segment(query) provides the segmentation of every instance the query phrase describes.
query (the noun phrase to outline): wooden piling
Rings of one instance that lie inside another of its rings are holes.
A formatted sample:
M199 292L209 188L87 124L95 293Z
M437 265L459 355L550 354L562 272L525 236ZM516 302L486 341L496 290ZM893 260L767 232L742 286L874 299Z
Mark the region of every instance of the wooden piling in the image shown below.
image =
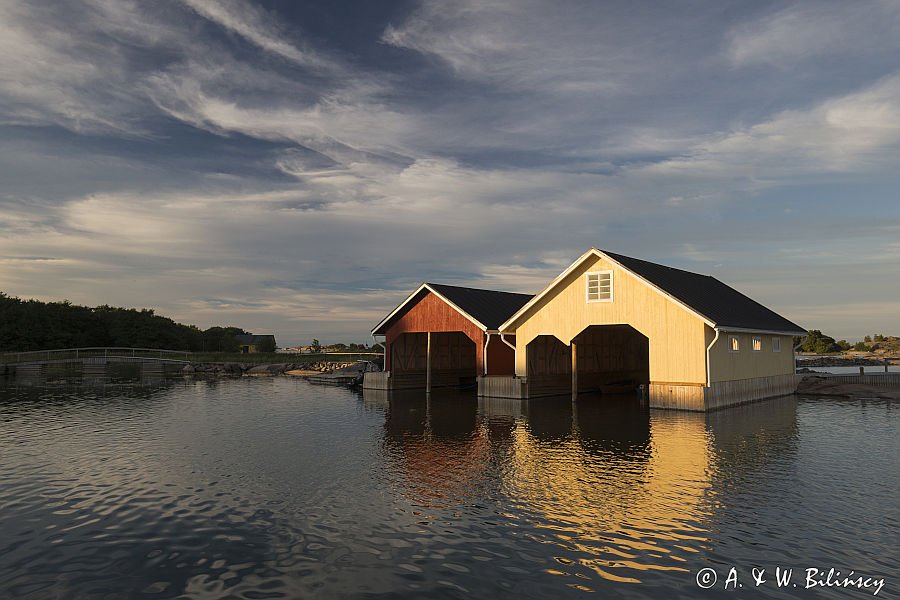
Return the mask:
M427 333L426 354L426 392L430 394L432 383L432 362L431 358L432 342L432 334L429 330Z
M572 389L571 393L573 402L577 401L578 393L578 379L577 356L577 345L575 341L571 341L571 346L572 379Z

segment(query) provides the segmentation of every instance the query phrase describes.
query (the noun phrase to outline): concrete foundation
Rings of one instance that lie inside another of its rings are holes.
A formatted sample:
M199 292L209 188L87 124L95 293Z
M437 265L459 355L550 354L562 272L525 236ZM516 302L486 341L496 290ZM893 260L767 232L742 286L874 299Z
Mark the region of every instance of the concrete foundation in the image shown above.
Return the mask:
M400 373L394 373L390 371L364 373L363 384L363 389L380 390L421 390L445 388L450 389L471 388L471 381L477 379L466 369L451 370L453 369L440 370L434 369L429 380L427 372L413 372L407 371Z
M794 394L802 376L790 374L714 383L708 387L701 384L667 383L651 383L649 389L649 407L658 408L703 412L769 398ZM545 396L555 396L571 393L570 384L566 385L560 384L559 389L549 390L543 385L539 391L529 390L528 377L498 376L478 377L478 396L489 398L529 399Z

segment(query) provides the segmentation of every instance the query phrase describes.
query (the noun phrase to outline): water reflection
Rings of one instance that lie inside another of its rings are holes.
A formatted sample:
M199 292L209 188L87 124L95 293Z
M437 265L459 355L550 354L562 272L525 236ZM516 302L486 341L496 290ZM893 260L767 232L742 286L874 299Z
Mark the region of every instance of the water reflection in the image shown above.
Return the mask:
M544 399L527 402L482 399L455 393L356 394L287 378L177 381L156 389L128 386L81 388L58 386L0 388L0 597L138 597L175 598L250 597L547 598L581 597L587 589L623 598L696 597L695 572L707 566L814 563L870 567L874 574L890 574L900 516L895 502L900 419L891 403L787 398L704 414L651 411L628 398ZM754 597L777 597L777 590L754 590Z
M573 403L566 397L525 401L481 398L476 403L471 397L449 394L427 396L409 392L386 397L385 440L406 476L405 494L415 505L438 509L474 500L483 480L495 479L501 515L528 528L553 550L554 564L545 566L546 573L580 579L574 586L586 590L597 577L607 581L637 583L647 580L648 573L689 572L689 562L712 547L711 523L730 483L746 480L748 472L765 467L767 459L791 453L796 444L796 399L791 398L706 414L650 410L630 396L594 398Z
M115 365L123 368L97 373L72 368L68 365L49 365L53 367L70 367L36 371L26 371L0 381L0 385L9 389L39 388L80 390L85 389L106 389L143 388L149 390L164 388L184 379L175 375L167 375L158 371L142 371L139 367L126 369L132 365Z
M580 442L585 446L586 450L618 452L624 455L629 454L646 455L650 448L650 426L649 411L645 405L635 401L633 395L609 396L589 402L580 402L575 405L575 424Z
M388 456L395 460L397 468L403 473L406 492L415 505L425 508L441 508L469 500L483 482L489 466L489 444L486 432L478 426L476 398L452 393L424 395L416 392L392 394L385 417L385 444Z

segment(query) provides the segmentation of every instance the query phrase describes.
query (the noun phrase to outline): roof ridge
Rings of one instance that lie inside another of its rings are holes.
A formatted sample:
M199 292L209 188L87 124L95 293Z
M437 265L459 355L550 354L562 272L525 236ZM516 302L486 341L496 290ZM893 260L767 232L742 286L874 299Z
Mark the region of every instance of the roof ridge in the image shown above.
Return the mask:
M631 260L654 265L660 267L686 273L697 276L707 277L719 281L717 278L711 275L688 270L663 264L622 254L601 249L597 249L601 252L613 257L617 256Z
M534 296L534 294L523 293L519 292L513 292L502 290L497 290L484 288L480 288L433 282L425 281L424 284L431 286L440 286L476 291L507 294L526 296Z

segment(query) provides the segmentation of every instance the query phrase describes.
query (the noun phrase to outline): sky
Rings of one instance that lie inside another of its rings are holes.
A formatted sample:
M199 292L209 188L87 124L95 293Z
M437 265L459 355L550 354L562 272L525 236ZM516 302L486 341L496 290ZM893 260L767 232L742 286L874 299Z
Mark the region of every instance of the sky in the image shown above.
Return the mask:
M371 328L422 281L536 293L591 246L715 276L801 325L852 341L874 333L900 335L900 2L687 0L683 2L480 0L250 2L246 0L0 0L0 290L18 297L146 308L197 326L235 325L256 333L275 333L281 346L322 342L367 342Z

